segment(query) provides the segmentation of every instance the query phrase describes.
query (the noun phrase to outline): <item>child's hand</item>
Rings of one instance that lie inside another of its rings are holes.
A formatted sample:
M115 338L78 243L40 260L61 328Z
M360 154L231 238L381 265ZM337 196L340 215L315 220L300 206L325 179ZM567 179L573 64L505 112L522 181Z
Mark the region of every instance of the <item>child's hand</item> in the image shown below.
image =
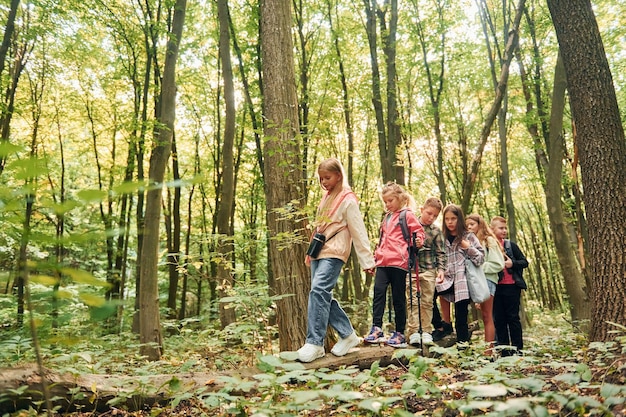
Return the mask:
M368 274L370 275L374 275L375 273L376 268L371 268L363 270Z
M311 261L311 259L309 255L306 255L305 258L305 265L308 267L310 267Z
M460 244L463 249L468 249L471 245L471 244L468 240L464 239L462 239Z
M439 271L437 276L436 278L436 282L438 283L442 283L444 280L444 275L445 275L444 271Z
M512 260L507 256L505 254L505 268L510 269L508 268L512 268L513 264Z

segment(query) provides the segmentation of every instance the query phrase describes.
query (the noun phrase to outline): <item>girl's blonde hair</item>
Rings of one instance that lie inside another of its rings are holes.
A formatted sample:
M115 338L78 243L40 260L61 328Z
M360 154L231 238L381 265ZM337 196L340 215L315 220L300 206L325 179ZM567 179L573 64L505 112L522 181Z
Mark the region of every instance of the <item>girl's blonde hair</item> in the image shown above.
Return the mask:
M317 222L323 222L328 216L329 211L331 210L335 201L336 197L344 191L350 191L351 189L346 175L343 166L339 160L335 158L329 158L324 160L319 164L316 172L316 176L321 187L320 171L326 171L339 174L341 178L341 186L337 186L329 193L327 195L323 203L318 210L318 217Z
M402 209L406 207L414 211L416 210L416 204L414 199L403 187L398 184L394 182L387 182L382 188L380 194L383 199L385 195L392 194L400 200Z
M471 220L477 223L477 229L475 234L483 246L490 249L488 245L489 245L488 237L492 237L494 239L499 250L504 253L503 249L499 243L497 238L490 227L486 222L484 218L478 214L474 213L466 216L466 221Z

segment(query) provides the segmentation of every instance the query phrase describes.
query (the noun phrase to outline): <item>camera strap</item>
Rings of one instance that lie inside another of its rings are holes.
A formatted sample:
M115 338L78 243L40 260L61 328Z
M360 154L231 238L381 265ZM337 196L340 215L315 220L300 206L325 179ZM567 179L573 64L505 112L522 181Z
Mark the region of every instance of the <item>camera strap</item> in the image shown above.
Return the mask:
M329 237L326 239L326 243L327 242L337 235L339 233L344 230L347 226L346 227L345 225L340 228L334 233Z

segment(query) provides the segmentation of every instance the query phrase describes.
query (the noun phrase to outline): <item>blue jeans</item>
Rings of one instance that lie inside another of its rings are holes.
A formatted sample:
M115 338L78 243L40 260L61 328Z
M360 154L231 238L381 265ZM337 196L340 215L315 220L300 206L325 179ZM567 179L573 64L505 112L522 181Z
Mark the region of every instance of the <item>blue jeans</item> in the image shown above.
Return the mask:
M333 297L332 292L338 280L339 274L344 264L344 262L336 258L321 258L323 259L311 260L311 290L309 294L308 306L307 325L307 334L306 343L323 347L328 325L334 328L342 339L352 334L354 330L346 313L340 306L337 300Z

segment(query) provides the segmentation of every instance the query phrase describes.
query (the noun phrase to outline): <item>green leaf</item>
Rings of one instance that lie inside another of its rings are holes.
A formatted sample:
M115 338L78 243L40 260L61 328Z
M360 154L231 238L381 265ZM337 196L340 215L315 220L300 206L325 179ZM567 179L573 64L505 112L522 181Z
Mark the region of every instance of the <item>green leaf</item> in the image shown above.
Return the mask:
M288 361L295 361L297 360L299 356L297 351L284 351L279 353L279 357L283 360Z
M86 293L80 293L79 298L82 302L91 307L101 307L106 303L106 299L104 297L97 295Z
M600 393L603 398L606 398L617 395L623 391L626 393L626 387L618 385L607 383L606 383L601 386Z
M558 381L568 383L566 384L574 385L580 382L581 380L580 375L575 373L566 373L558 375L553 378Z
M1 158L5 158L12 154L16 154L24 150L25 149L21 146L16 145L12 144L7 141L0 141L0 156Z
M98 321L107 319L112 316L116 314L117 310L115 305L111 303L106 303L102 305L97 307L95 307L90 309L89 313L92 320Z
M468 403L464 404L463 404L458 408L463 412L469 414L471 414L473 410L480 410L485 411L492 407L494 402L490 401L469 401Z
M468 389L470 397L501 397L506 396L507 392L507 388L500 384L490 384L486 385L466 385L465 388Z
M532 378L523 378L511 380L507 380L507 384L515 387L529 390L533 393L542 391L545 384L545 382L538 378Z
M85 189L87 190L82 190L77 193L78 198L86 202L100 202L106 200L108 194L107 191L98 189Z
M576 366L576 372L580 374L581 379L584 381L590 381L592 377L592 373L588 365L584 364L585 363L581 363Z
M117 185L113 187L113 192L117 194L132 194L137 192L140 188L146 187L147 183L145 182L136 182L126 181L121 184Z
M181 380L174 376L168 382L168 386L171 391L179 391L182 385Z
M309 390L305 391L295 391L288 394L293 398L293 399L296 404L303 404L312 401L317 400L320 396L319 391L315 390Z
M80 283L102 287L110 287L110 284L105 281L100 280L88 272L83 270L76 269L70 268L62 268L61 271L64 274L68 276L75 282Z
M59 279L51 276L43 275L32 275L28 278L31 282L36 283L43 285L49 286L53 286L59 283Z

